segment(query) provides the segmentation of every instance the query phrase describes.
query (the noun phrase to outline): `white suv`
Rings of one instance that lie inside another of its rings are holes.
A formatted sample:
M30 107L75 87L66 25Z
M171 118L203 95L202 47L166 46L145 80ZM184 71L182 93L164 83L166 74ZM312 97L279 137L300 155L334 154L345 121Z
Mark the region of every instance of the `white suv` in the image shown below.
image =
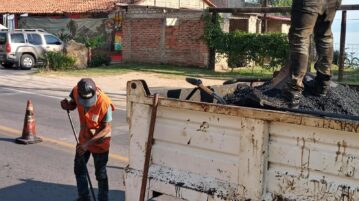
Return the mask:
M45 52L50 51L62 51L64 47L64 43L60 39L53 35L43 30L37 29L16 29L12 31L4 30L0 31L0 59L1 65L6 68L10 68L14 66L19 67L23 69L30 69L35 66L44 65L45 59Z

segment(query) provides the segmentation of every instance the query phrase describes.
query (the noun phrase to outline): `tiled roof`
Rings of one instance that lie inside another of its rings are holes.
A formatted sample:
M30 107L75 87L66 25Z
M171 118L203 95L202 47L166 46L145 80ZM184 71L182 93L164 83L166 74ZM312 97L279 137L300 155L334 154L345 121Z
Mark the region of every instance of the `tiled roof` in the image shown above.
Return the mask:
M225 0L212 0L212 3L216 5L214 6L221 8L226 7L227 3L227 1Z
M103 12L111 10L115 7L115 3L122 2L131 1L129 0L0 0L0 13L18 13L41 14L51 14L74 13L90 13Z

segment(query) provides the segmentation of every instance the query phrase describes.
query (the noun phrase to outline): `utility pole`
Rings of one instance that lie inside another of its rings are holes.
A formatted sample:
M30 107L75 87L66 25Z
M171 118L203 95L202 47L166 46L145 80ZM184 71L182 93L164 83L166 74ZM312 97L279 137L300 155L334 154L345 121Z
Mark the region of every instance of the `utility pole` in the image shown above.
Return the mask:
M339 82L343 81L344 65L345 56L345 52L346 34L346 29L347 15L347 11L345 10L343 10L342 13L341 31L340 42L340 48L339 63L338 80Z
M263 33L267 33L268 28L267 19L267 13L264 13L263 22ZM262 7L266 8L267 6L268 8L268 0L262 0Z

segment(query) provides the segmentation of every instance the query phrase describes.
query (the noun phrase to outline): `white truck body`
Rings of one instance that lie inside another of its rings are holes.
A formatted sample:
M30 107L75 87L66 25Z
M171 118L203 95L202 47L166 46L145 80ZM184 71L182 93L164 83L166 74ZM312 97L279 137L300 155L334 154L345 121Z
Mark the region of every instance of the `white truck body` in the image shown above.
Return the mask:
M162 194L191 201L247 200L256 201L286 200L317 201L359 201L359 122L347 120L327 118L293 113L197 102L166 98L166 94L162 94L159 104L154 136L149 177L147 184L147 198L151 198L154 194ZM125 180L126 184L126 201L138 201L141 183L144 160L151 114L152 97L143 81L136 80L128 82L127 112L130 129L130 157ZM216 92L222 95L234 91L233 87L218 86L214 88ZM185 97L190 91L184 89L180 97ZM198 100L198 93L193 99Z

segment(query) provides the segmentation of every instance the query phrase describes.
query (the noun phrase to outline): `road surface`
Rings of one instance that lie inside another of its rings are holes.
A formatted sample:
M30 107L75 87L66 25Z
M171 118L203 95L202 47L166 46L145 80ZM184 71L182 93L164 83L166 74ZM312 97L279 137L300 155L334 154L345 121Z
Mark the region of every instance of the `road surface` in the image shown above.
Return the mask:
M40 93L34 86L34 83L30 83L25 88L19 75L33 73L30 71L20 71L0 70L0 166L0 200L9 201L57 201L74 200L76 197L76 189L75 180L73 172L73 164L75 141L66 112L61 109L58 102L65 97L69 92L69 84L63 83L58 83L56 89L52 87L46 90L42 89ZM119 201L124 200L124 194L123 173L128 161L128 146L129 142L128 133L128 127L125 118L125 109L120 107L113 113L113 130L112 134L113 138L110 151L111 155L108 167L110 183L110 194L111 200ZM36 122L37 135L44 138L44 142L33 145L19 145L14 143L13 140L21 135L26 107L26 103L30 98L33 102ZM71 113L77 130L79 130L78 118L77 111ZM94 186L97 186L93 170L94 168L91 160L89 166ZM10 80L13 84L9 85Z

